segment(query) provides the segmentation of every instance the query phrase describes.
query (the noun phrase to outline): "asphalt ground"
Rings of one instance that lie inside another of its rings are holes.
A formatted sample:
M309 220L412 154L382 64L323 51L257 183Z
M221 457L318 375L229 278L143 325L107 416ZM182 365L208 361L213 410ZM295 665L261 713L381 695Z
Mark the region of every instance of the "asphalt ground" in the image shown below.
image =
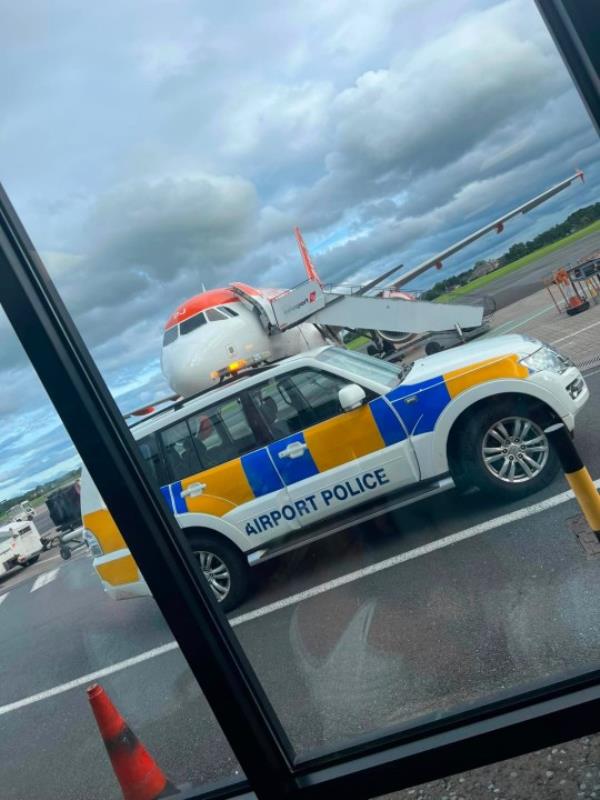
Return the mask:
M498 309L505 307L545 287L544 279L550 277L554 271L562 267L574 266L579 260L589 256L600 248L600 232L595 232L581 239L554 252L535 260L531 264L497 279L472 293L476 295L488 295L494 298Z
M360 530L350 530L260 567L253 596L231 616L234 629L297 751L304 754L373 732L497 697L566 674L598 667L600 644L599 559L585 554L567 524L579 511L565 493L566 483L561 475L546 490L517 503L491 503L476 493L461 497L454 491L381 518ZM0 726L0 795L4 800L117 798L121 797L87 703L85 686L98 679L173 781L201 786L239 774L237 764L152 598L114 602L103 593L85 550L65 563L50 553L29 571L24 569L0 583ZM591 401L579 416L577 442L594 478L600 477L600 421ZM593 399L600 393L600 372L588 378Z

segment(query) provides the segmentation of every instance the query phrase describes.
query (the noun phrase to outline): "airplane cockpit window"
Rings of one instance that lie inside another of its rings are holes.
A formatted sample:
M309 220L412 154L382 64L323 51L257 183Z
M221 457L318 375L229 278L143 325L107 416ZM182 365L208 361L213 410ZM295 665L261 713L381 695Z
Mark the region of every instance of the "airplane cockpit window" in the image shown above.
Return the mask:
M179 326L175 325L164 332L163 341L163 347L167 346L178 338L178 327Z
M223 307L219 307L219 310L226 315L230 317L235 317L239 316L237 312L228 306L221 306Z
M205 312L207 317L208 321L222 321L228 317L220 310L216 308L210 308Z
M206 323L206 319L203 313L199 313L188 319L180 323L180 334L185 335L191 332Z

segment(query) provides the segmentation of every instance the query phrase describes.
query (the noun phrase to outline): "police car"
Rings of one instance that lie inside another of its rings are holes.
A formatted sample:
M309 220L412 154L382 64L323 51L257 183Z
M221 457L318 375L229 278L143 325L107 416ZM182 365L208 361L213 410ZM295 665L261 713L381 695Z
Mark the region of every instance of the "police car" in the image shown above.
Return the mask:
M248 590L251 566L292 548L450 488L472 487L511 499L521 498L546 486L556 474L559 465L543 427L560 419L571 429L590 392L573 362L535 339L514 335L487 339L399 366L338 347L323 347L271 365L250 367L238 362L220 373L220 386L176 404L131 427L150 474L184 532L217 599L227 611L239 603ZM147 594L147 587L88 473L84 470L81 482L82 516L95 567L107 592L115 599Z

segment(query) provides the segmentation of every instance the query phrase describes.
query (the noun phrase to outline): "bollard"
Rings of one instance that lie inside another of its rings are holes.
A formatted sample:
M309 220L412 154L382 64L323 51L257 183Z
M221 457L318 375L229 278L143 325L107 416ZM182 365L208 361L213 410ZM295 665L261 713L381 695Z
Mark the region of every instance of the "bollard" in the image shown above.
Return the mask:
M544 431L556 451L567 480L573 491L585 518L589 526L600 542L600 495L587 469L583 464L569 432L563 422L548 427Z

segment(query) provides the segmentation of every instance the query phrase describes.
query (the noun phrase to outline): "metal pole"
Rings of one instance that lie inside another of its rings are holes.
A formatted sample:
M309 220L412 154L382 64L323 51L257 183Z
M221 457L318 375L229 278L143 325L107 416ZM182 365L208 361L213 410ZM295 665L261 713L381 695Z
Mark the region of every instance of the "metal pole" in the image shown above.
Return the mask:
M588 471L581 459L569 432L564 424L560 422L545 429L545 433L556 451L567 480L572 489L589 526L600 541L600 496Z

